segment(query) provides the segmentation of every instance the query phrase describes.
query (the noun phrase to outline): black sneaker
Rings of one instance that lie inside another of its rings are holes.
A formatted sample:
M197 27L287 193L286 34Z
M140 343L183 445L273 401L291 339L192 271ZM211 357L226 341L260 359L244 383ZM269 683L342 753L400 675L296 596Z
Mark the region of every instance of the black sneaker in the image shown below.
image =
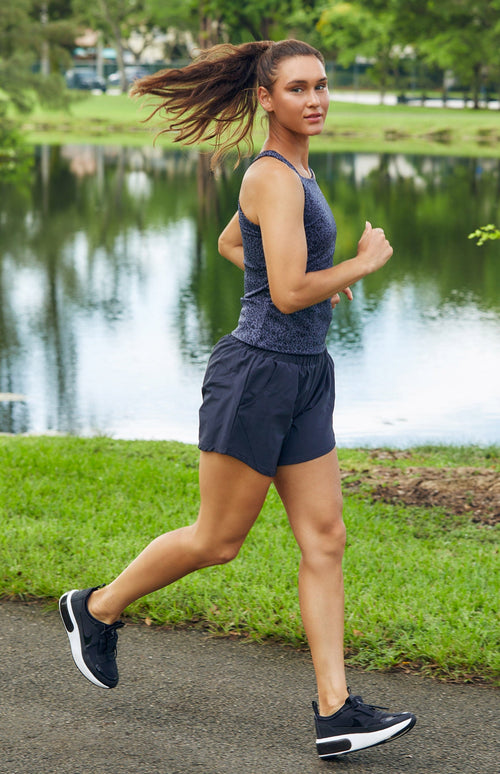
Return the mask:
M83 675L95 685L105 688L114 688L118 682L118 672L116 662L116 646L118 637L117 630L125 625L119 620L110 625L97 620L88 611L87 602L90 595L97 587L81 590L73 590L62 595L59 601L59 610L70 641L72 655L76 665Z
M416 717L410 713L392 713L382 712L383 708L365 704L360 696L349 696L344 705L335 713L329 716L320 716L317 703L313 702L317 735L316 745L319 756L324 760L332 759L339 755L381 744L389 741L409 731L416 724Z

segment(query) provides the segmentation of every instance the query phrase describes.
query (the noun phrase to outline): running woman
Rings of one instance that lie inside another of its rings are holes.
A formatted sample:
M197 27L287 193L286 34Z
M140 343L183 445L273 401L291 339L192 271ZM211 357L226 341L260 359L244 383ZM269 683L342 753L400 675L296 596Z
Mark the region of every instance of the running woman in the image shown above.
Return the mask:
M237 329L220 340L210 357L202 389L199 438L200 510L194 524L158 536L109 585L67 592L60 598L60 610L77 667L95 685L110 689L117 685L116 646L120 615L130 603L198 569L234 560L259 514L271 484L276 486L300 549L299 596L301 613L310 648L317 682L318 702L313 702L318 754L324 759L387 742L410 730L417 720L411 712L388 713L351 695L346 685L343 652L344 601L342 563L345 542L340 477L332 421L335 392L333 363L324 342L340 292L352 299L351 285L385 265L393 251L383 231L367 222L355 256L333 267L336 222L309 166L309 139L322 131L330 101L323 55L304 42L289 40L276 43L268 41L212 47L186 68L163 71L135 83L136 95L155 95L160 101L154 112L165 114L165 131L175 131L177 140L187 145L211 139L214 145L213 166L231 149L251 144L252 127L259 104L268 116L268 132L264 147L243 176L237 211L218 239L221 255L244 270L244 295Z

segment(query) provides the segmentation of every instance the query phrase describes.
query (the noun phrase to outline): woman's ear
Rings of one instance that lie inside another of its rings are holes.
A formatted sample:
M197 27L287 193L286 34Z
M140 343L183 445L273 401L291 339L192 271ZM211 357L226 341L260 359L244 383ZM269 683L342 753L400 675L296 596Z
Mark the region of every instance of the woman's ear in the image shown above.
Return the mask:
M259 86L257 90L257 97L260 104L263 109L267 112L272 112L273 108L272 107L272 98L270 93L267 88L263 87L264 86Z

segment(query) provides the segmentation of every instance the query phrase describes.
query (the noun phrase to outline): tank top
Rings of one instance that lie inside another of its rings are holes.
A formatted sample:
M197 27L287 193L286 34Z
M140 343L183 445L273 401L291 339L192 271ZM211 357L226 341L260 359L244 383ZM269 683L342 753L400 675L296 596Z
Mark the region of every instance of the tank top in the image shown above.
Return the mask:
M277 352L293 354L318 354L324 351L326 336L332 317L331 302L327 300L289 314L282 313L271 300L260 227L247 219L238 202L239 221L244 253L244 295L241 300L241 311L237 327L232 333L236 338L253 346ZM325 269L332 266L337 232L334 217L327 202L318 185L312 170L310 178L302 177L292 164L277 152L271 150L260 153L254 160L266 156L274 157L289 166L300 178L304 191L305 197L303 218L307 245L307 272Z

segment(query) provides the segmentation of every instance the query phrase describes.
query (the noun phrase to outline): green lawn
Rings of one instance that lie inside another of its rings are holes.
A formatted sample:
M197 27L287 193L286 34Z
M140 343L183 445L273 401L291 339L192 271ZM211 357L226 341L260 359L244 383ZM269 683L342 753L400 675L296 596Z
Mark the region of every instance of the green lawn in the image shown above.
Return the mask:
M0 538L0 594L46 598L52 605L63 590L108 582L149 541L162 532L193 522L198 509L197 448L179 443L66 438L0 437L0 515L3 523ZM346 654L348 662L370 669L384 669L406 665L436 675L461 679L480 678L493 682L499 673L497 598L499 579L497 529L472 523L467 516L450 518L438 510L382 504L366 493L346 496L345 516L349 537L345 560L346 594ZM305 643L296 593L298 551L275 491L270 492L265 507L236 561L224 566L203 570L130 606L128 614L160 624L183 625L197 623L219 633L237 633L254 638L274 638L299 647ZM466 464L498 468L499 450L442 448L414 449L410 457L398 460L377 461L377 465L425 465L451 468ZM368 470L374 463L367 450L342 450L340 463L345 469Z
M341 150L465 155L500 156L500 123L498 111L486 110L431 108L403 105L393 106L370 106L353 103L332 102L326 128L321 136L312 140L311 148L317 151ZM153 142L155 127L141 122L149 114L144 101L140 102L125 95L84 95L69 103L67 110L50 111L38 107L30 116L21 118L24 134L31 143L59 143L66 142L140 145ZM256 146L263 140L259 120L256 124ZM172 140L164 136L158 141L164 146L171 146Z

